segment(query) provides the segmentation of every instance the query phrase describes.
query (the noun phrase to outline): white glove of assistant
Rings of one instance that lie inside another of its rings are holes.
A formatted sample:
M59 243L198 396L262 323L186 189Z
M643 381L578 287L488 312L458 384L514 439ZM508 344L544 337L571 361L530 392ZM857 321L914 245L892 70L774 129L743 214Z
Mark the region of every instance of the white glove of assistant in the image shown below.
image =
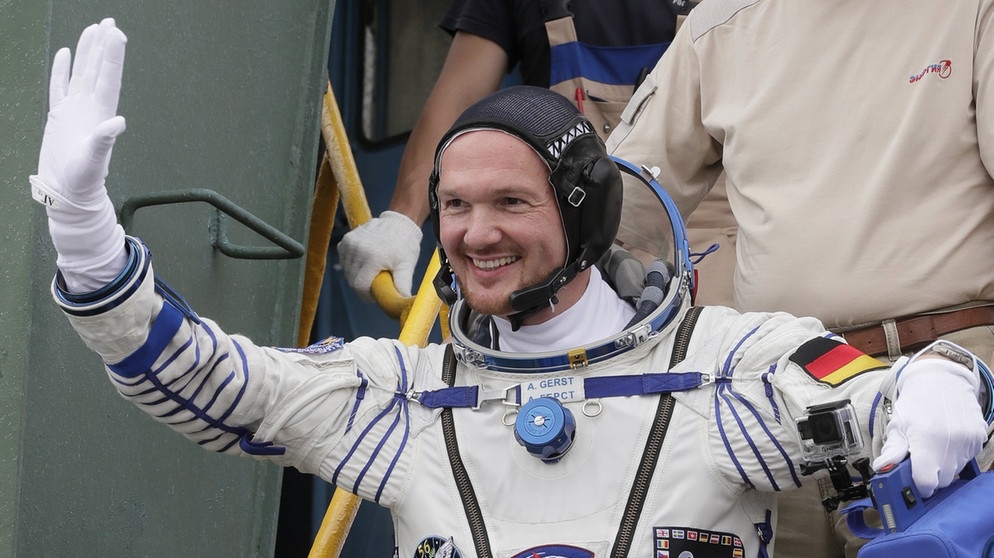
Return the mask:
M125 51L126 37L116 26L113 19L105 19L101 23L89 26L82 33L77 44L75 61L70 71L71 54L68 48L59 49L53 61L49 95L49 112L41 147L37 174L29 177L33 198L45 205L49 221L49 231L58 256L57 262L70 292L85 293L94 291L114 280L125 266L127 258L124 231L117 222L113 206L104 187L115 138L125 130L125 120L117 112Z
M873 468L878 470L885 465L900 463L910 452L911 458L913 479L923 497L929 497L938 489L949 485L969 460L979 453L987 436L987 427L978 400L980 389L978 372L962 365L942 358L919 359L915 358L902 370L897 383L898 395L893 407L893 416L886 430L886 439L879 456L873 461Z
M418 259L422 234L420 227L404 214L392 211L384 211L380 216L369 221L346 234L338 244L338 250L347 282L363 300L373 301L370 289L374 278L381 271L391 271L397 291L403 296L410 296L414 270Z

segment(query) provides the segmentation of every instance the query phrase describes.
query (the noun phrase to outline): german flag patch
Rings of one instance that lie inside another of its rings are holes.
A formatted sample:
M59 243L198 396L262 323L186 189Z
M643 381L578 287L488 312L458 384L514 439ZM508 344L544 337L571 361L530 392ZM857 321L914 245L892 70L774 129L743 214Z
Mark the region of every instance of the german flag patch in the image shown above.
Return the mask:
M833 386L837 386L850 379L866 371L889 367L886 363L865 354L857 349L837 340L820 337L805 342L789 359L801 367L812 377L820 382Z

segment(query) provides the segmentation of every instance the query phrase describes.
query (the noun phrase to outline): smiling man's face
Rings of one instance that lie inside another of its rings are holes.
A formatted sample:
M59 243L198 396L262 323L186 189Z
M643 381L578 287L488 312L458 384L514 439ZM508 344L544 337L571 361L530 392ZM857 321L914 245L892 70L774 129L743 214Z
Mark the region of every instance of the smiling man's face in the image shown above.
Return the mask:
M516 137L496 130L476 130L457 136L441 155L438 188L440 241L469 307L481 313L503 316L514 314L508 299L511 293L541 282L565 264L567 249L560 213L549 179L549 168L532 148Z

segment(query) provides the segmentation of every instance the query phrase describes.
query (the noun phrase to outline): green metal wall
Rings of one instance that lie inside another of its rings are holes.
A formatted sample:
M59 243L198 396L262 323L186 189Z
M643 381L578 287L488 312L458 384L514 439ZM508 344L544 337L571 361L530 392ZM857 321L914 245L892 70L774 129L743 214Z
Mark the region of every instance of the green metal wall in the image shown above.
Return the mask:
M43 209L31 200L26 177L35 171L44 117L49 66L56 48L74 45L82 27L111 15L129 38L120 111L128 123L116 146L107 186L118 209L127 199L151 193L197 188L212 189L300 243L305 239L319 134L319 115L333 2L298 0L294 2L174 0L168 2L0 0L0 323L0 556L265 556L273 554L281 472L274 465L205 452L151 420L115 395L96 356L86 350L50 299L48 287L54 268L54 254L48 239ZM264 344L294 345L304 259L246 260L226 257L211 247L209 230L215 211L204 202L139 209L130 230L151 245L157 272L203 314ZM236 244L267 246L269 242L229 219L229 238Z

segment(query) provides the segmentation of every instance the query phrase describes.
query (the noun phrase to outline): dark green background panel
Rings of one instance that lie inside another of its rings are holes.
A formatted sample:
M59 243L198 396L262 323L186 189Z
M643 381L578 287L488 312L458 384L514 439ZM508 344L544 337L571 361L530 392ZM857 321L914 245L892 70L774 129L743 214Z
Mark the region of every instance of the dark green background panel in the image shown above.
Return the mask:
M83 347L47 293L55 263L42 208L30 200L27 176L35 171L47 96L47 77L52 55L61 46L73 47L84 26L111 15L129 38L120 111L128 126L116 145L107 188L118 209L129 198L155 192L210 188L299 242L305 242L318 141L320 100L326 83L325 63L334 2L296 1L45 2L0 0L0 182L0 262L0 426L0 556L269 556L274 550L281 470L272 464L205 452L142 414L115 394L97 357ZM264 344L294 345L304 260L235 260L222 255L211 246L209 227L215 211L204 202L139 209L131 231L150 244L158 274L189 299L197 311ZM270 246L268 241L229 219L229 238L238 244Z

